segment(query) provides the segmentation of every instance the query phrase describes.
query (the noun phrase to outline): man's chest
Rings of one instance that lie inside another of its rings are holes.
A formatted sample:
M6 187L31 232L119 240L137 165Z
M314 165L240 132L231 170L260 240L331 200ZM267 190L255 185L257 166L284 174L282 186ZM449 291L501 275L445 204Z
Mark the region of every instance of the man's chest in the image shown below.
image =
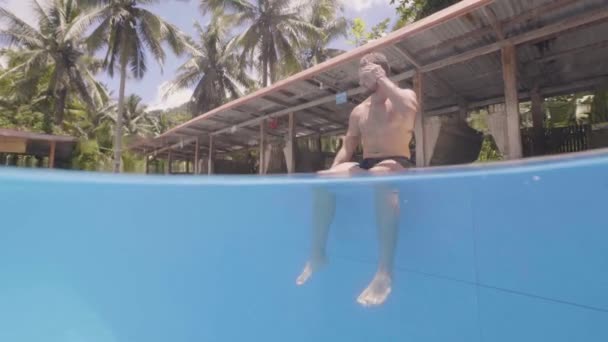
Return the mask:
M374 111L370 110L370 111L361 115L359 119L359 129L363 135L372 135L389 133L390 131L403 129L404 125L403 119L399 116L387 110L387 111L378 110Z

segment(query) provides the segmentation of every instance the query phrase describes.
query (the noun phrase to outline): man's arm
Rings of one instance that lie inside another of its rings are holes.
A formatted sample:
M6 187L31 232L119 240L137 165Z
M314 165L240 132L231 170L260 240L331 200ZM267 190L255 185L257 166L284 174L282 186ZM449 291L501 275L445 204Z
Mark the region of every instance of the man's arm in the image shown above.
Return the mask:
M377 83L380 90L384 91L388 98L396 109L396 112L403 114L411 114L416 115L418 108L418 102L416 94L413 90L400 88L385 75L378 78Z
M385 71L379 65L373 64L369 64L361 70L365 77L371 77L375 79L377 87L377 90L381 90L391 102L395 108L395 111L403 115L416 115L418 108L417 94L413 90L400 88L391 80L387 76Z
M349 120L349 124L346 136L345 136L342 148L339 151L336 156L332 165L332 168L340 164L345 163L351 161L353 155L360 141L360 133L358 123L358 119L357 108L355 108L351 114Z

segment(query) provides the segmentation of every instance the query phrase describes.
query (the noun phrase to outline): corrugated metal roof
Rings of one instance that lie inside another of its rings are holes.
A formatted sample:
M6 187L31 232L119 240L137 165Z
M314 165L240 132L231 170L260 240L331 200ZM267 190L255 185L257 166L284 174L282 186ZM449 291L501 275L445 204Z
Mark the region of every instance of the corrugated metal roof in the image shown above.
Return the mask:
M593 85L593 82L577 83L583 80L603 82L608 73L608 0L464 0L457 4L367 45L344 54L264 89L216 109L173 129L156 139L141 141L132 148L149 153L155 150L160 153L171 148L189 154L195 138L206 137L215 135L214 143L220 150L230 151L257 144L259 137L259 124L264 116L280 117L291 112L295 113L298 123L298 136L340 131L345 129L350 111L365 98L358 86L358 65L360 56L373 51L380 51L386 54L397 77L403 86L408 86L417 65L425 72L423 94L425 111L434 114L446 112L464 101L473 106L477 103L490 103L504 95L500 53L499 28L507 41L517 43L520 88L525 94L536 82L549 93ZM266 130L270 140L282 140L287 131L285 122ZM336 105L335 95L340 92L349 92L349 103Z

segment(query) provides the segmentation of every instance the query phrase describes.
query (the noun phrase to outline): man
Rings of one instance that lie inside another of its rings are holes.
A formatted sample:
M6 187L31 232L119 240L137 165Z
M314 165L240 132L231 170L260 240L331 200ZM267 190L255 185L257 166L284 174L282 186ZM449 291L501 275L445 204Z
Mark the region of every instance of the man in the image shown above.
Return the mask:
M412 139L418 105L416 95L412 90L400 88L388 78L390 68L386 57L378 52L363 56L360 63L360 83L371 96L353 110L350 117L348 129L342 149L338 153L331 168L319 173L325 175L350 175L368 172L372 174L383 174L402 171L412 166L409 144ZM375 276L369 285L357 299L360 304L366 306L380 305L384 303L391 291L394 253L397 237L399 211L399 193L386 188L378 188L376 192L375 199L380 249L378 268ZM301 274L297 279L297 284L302 285L308 281L312 274L325 264L325 248L328 234L335 210L335 196L323 190L315 190L313 212L314 210L312 246L310 258ZM362 143L364 158L361 163L350 162L358 143Z

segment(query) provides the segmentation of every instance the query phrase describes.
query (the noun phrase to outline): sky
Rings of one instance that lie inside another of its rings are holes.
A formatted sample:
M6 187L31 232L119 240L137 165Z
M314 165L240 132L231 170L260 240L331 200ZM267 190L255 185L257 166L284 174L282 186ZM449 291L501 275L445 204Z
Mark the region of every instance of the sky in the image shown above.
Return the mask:
M167 51L167 58L162 69L150 59L148 63L148 72L142 80L129 80L127 84L127 94L136 94L142 97L144 103L148 105L150 110L172 108L189 101L192 91L188 90L181 91L166 98L162 96L162 88L173 79L179 66L186 61L186 57L176 57ZM193 22L198 21L204 24L203 18L198 9L198 0L164 0L157 4L147 6L151 11L177 26L187 34L194 35ZM395 7L390 4L390 0L341 0L345 10L345 16L350 19L357 18L362 18L370 27L388 18L396 21ZM0 5L6 8L31 24L35 24L30 0L0 0ZM119 82L119 77L110 78L105 74L99 76L100 80L108 86L113 92L113 97L117 97ZM331 43L332 47L348 50L354 48L344 39ZM43 4L45 0L38 0Z

